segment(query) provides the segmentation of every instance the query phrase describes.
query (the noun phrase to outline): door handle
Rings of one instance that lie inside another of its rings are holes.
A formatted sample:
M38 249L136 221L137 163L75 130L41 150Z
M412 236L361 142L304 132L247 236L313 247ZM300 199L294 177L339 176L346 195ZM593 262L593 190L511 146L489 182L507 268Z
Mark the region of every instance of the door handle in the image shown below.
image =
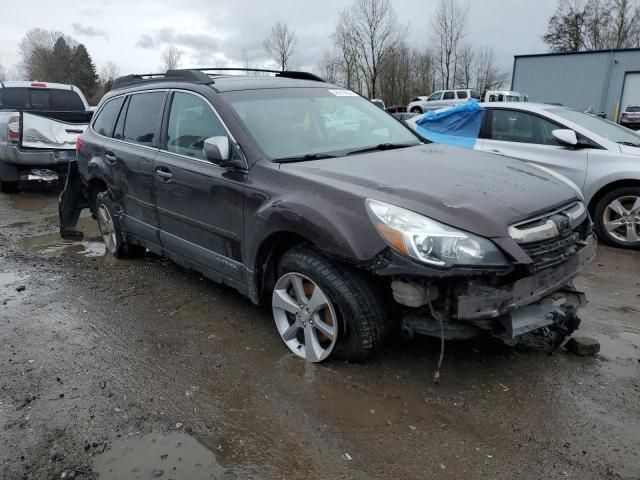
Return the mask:
M105 162L110 165L114 165L116 163L117 159L117 158L113 152L106 152L105 155Z
M168 181L169 180L173 177L172 173L166 170L161 168L158 168L154 171L156 171L157 176L164 180Z
M65 132L71 134L81 134L85 132L81 129L65 129Z

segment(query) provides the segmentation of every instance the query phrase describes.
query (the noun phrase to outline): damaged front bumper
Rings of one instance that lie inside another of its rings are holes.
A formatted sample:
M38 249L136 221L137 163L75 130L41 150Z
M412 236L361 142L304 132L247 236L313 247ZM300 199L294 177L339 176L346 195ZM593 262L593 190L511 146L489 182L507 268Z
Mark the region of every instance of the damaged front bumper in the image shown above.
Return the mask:
M497 273L448 279L444 277L434 279L398 277L392 282L394 298L403 310L401 329L405 336L412 337L417 334L443 337L447 339L469 339L485 333L513 344L520 335L546 327L557 331L564 338L579 327L578 309L586 305L585 295L574 288L571 281L595 258L596 246L595 238L591 235L583 243L582 248L560 265L501 285L496 281Z

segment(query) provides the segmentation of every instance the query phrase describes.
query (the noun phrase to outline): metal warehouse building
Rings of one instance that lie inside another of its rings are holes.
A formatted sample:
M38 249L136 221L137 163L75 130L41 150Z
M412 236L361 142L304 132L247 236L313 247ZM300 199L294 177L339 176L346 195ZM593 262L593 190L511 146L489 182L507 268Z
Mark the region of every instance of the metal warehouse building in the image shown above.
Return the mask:
M640 49L621 49L571 53L559 53L515 56L511 89L528 95L531 102L556 103L582 110L592 107L594 112L605 112L608 118L618 120L620 112L628 105L640 105Z

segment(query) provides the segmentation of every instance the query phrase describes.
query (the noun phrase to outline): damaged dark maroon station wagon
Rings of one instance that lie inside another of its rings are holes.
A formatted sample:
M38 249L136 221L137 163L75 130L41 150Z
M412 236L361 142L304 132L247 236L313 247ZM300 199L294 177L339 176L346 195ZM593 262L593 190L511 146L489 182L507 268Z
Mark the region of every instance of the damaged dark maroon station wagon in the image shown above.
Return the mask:
M359 95L303 72L273 72L273 76L240 76L217 70L174 70L161 75L132 75L115 80L113 90L103 99L88 130L81 137L60 206L62 236L77 238L82 234L74 230L81 208L91 208L109 252L117 257L143 254L148 250L238 290L255 302L271 302L276 327L286 345L298 356L316 363L332 355L349 360L364 360L393 332L431 335L443 339L466 339L485 334L512 344L526 332L541 331L559 345L579 326L578 310L585 302L584 295L573 288L572 280L593 259L596 247L588 213L577 192L559 179L518 161L442 145L428 144L400 122Z

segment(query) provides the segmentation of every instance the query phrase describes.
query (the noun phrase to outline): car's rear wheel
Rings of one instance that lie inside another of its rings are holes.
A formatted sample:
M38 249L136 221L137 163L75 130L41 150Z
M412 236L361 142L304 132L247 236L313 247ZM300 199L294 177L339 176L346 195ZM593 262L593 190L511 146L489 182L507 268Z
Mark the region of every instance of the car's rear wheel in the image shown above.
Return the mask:
M411 107L410 113L417 113L422 114L423 112L422 108L418 107L413 107L412 109Z
M369 357L382 342L385 331L386 313L379 294L370 280L359 272L334 263L309 248L296 247L285 254L280 262L277 281L272 292L272 308L276 326L284 342L294 354L310 362L320 362L332 356L351 361L362 361Z
M132 257L136 257L144 255L145 251L143 247L126 243L123 239L121 224L113 202L108 191L97 193L96 200L95 211L101 235L107 251L117 258Z
M640 187L624 187L612 191L604 196L598 203L595 210L595 226L598 236L603 242L613 246L625 248L640 248Z

